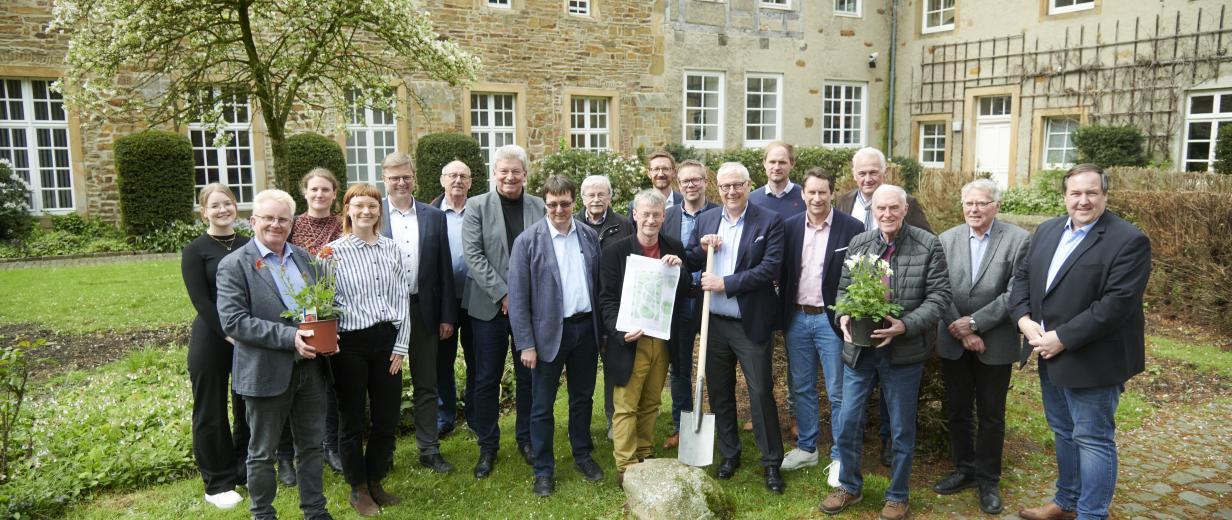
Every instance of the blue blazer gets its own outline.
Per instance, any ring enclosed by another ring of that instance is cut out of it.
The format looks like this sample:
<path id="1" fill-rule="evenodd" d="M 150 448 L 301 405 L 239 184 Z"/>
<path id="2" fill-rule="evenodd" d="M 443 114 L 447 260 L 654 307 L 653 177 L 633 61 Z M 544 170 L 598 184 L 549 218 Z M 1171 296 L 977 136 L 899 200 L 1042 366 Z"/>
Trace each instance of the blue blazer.
<path id="1" fill-rule="evenodd" d="M 781 330 L 787 330 L 794 318 L 802 260 L 804 236 L 807 213 L 801 213 L 786 220 L 784 224 L 785 234 L 785 254 L 780 282 L 780 315 Z M 822 297 L 827 306 L 835 303 L 839 281 L 849 242 L 855 236 L 864 231 L 862 223 L 849 215 L 832 208 L 833 216 L 822 267 Z M 827 309 L 826 314 L 835 333 L 841 338 L 842 334 L 834 319 L 834 313 Z"/>
<path id="2" fill-rule="evenodd" d="M 436 330 L 440 323 L 457 324 L 458 297 L 453 282 L 452 258 L 450 248 L 445 214 L 437 208 L 416 200 L 414 204 L 419 230 L 419 263 L 417 277 L 420 315 L 424 325 L 430 328 L 429 335 L 436 335 Z M 385 198 L 382 202 L 382 210 L 380 235 L 391 238 L 389 199 Z"/>
<path id="3" fill-rule="evenodd" d="M 509 318 L 514 344 L 519 352 L 534 347 L 540 360 L 547 362 L 553 361 L 560 349 L 563 326 L 563 294 L 562 283 L 549 228 L 550 222 L 545 218 L 533 223 L 515 239 L 510 255 L 508 276 Z M 600 253 L 597 234 L 592 228 L 574 221 L 573 226 L 577 229 L 584 261 L 591 306 L 591 316 L 596 352 L 600 342 L 599 271 Z"/>
<path id="4" fill-rule="evenodd" d="M 730 297 L 735 295 L 740 310 L 742 326 L 749 339 L 758 343 L 769 342 L 776 324 L 779 302 L 776 292 L 776 286 L 784 256 L 784 233 L 783 220 L 778 213 L 747 202 L 735 273 L 724 277 L 725 292 Z M 700 243 L 700 237 L 709 234 L 716 234 L 725 208 L 719 208 L 714 211 L 707 211 L 699 215 L 695 235 L 690 238 L 687 262 L 690 272 L 705 269 L 706 252 Z"/>
<path id="5" fill-rule="evenodd" d="M 1144 326 L 1143 297 L 1151 267 L 1150 240 L 1140 229 L 1106 210 L 1058 270 L 1051 288 L 1046 289 L 1048 271 L 1068 217 L 1052 219 L 1040 225 L 1031 239 L 1025 260 L 1018 265 L 1013 279 L 1009 302 L 1011 319 L 1014 324 L 1027 313 L 1036 322 L 1043 321 L 1046 330 L 1055 331 L 1065 349 L 1052 359 L 1044 360 L 1051 382 L 1060 387 L 1081 388 L 1122 384 L 1134 375 L 1144 370 Z"/>

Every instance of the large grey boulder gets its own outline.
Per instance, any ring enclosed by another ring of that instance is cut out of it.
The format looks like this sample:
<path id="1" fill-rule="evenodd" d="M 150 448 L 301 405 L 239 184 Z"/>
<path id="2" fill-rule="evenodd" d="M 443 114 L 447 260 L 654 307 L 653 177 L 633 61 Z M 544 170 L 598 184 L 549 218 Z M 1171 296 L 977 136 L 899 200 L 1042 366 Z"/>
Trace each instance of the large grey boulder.
<path id="1" fill-rule="evenodd" d="M 637 518 L 643 520 L 676 520 L 725 519 L 732 515 L 732 504 L 715 481 L 700 468 L 687 466 L 674 459 L 649 459 L 644 462 L 630 466 L 625 472 L 623 484 L 629 511 Z"/>

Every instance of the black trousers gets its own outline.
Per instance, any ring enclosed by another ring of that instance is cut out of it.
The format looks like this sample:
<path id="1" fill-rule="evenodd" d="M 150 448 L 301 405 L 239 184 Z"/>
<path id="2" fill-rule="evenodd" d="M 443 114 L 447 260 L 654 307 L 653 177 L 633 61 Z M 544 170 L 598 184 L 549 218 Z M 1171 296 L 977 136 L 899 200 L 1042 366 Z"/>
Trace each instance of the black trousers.
<path id="1" fill-rule="evenodd" d="M 233 346 L 223 338 L 219 338 L 199 318 L 193 323 L 188 355 L 188 367 L 193 394 L 192 435 L 194 457 L 203 479 L 207 495 L 221 493 L 246 483 L 246 461 L 250 432 L 245 417 L 244 400 L 231 390 L 230 380 Z M 233 408 L 234 422 L 228 421 L 228 396 Z"/>
<path id="2" fill-rule="evenodd" d="M 715 415 L 716 440 L 720 454 L 725 458 L 739 457 L 741 450 L 735 391 L 736 380 L 735 371 L 738 363 L 742 370 L 748 387 L 755 442 L 761 454 L 762 466 L 780 467 L 784 455 L 782 439 L 773 392 L 772 363 L 772 346 L 769 342 L 756 344 L 747 337 L 740 321 L 711 314 L 705 374 L 711 408 Z"/>
<path id="3" fill-rule="evenodd" d="M 949 433 L 952 456 L 956 471 L 975 477 L 978 482 L 986 484 L 996 484 L 1000 479 L 1005 425 L 1006 397 L 1012 372 L 1012 364 L 1002 365 L 986 365 L 979 360 L 976 353 L 965 350 L 958 360 L 941 359 L 941 366 L 946 395 L 944 407 Z"/>
<path id="4" fill-rule="evenodd" d="M 390 374 L 390 359 L 397 332 L 396 327 L 389 323 L 382 323 L 366 329 L 340 332 L 339 353 L 331 357 L 339 415 L 339 451 L 343 465 L 343 473 L 348 483 L 353 486 L 382 480 L 388 471 L 393 458 L 396 428 L 399 421 L 402 373 Z M 365 405 L 370 407 L 370 426 L 365 418 Z M 369 426 L 366 451 L 364 444 L 365 426 Z"/>

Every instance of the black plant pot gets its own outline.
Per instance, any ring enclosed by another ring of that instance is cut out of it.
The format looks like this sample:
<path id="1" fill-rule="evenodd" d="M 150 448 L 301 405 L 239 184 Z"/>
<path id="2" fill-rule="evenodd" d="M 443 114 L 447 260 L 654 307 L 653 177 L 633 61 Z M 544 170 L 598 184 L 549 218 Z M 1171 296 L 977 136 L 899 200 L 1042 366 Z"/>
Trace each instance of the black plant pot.
<path id="1" fill-rule="evenodd" d="M 882 328 L 883 319 L 863 318 L 852 318 L 849 323 L 851 331 L 852 340 L 852 344 L 859 347 L 873 347 L 882 340 L 875 340 L 870 337 L 873 331 Z"/>

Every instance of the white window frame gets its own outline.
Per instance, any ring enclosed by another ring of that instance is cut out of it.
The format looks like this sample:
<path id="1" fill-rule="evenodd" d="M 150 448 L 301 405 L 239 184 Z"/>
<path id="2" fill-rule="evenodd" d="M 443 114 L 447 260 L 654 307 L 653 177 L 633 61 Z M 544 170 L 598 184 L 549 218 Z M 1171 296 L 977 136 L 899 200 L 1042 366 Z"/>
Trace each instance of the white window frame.
<path id="1" fill-rule="evenodd" d="M 1075 165 L 1075 161 L 1063 162 L 1049 162 L 1049 156 L 1051 151 L 1060 151 L 1064 156 L 1067 152 L 1072 153 L 1071 157 L 1076 160 L 1077 150 L 1073 143 L 1073 134 L 1081 124 L 1078 114 L 1043 117 L 1042 134 L 1042 148 L 1041 164 L 1044 169 L 1067 169 Z M 1072 121 L 1074 125 L 1072 130 L 1065 132 L 1053 132 L 1053 124 L 1064 121 Z M 1052 135 L 1067 135 L 1067 145 L 1057 148 L 1051 146 L 1051 139 Z"/>
<path id="2" fill-rule="evenodd" d="M 946 153 L 947 138 L 946 131 L 947 121 L 924 121 L 919 124 L 918 161 L 926 168 L 945 168 L 947 158 Z M 939 133 L 933 134 L 928 133 L 929 127 L 939 127 Z M 934 153 L 933 160 L 926 160 L 925 155 L 930 152 Z M 940 154 L 941 161 L 936 161 L 936 154 Z"/>
<path id="3" fill-rule="evenodd" d="M 512 4 L 513 0 L 485 0 L 487 7 L 499 9 L 512 9 Z"/>
<path id="4" fill-rule="evenodd" d="M 397 118 L 396 111 L 387 111 L 377 108 L 359 105 L 362 101 L 359 91 L 353 90 L 347 93 L 347 105 L 348 115 L 346 127 L 346 184 L 367 183 L 374 185 L 384 194 L 385 188 L 380 164 L 387 155 L 397 150 Z"/>
<path id="5" fill-rule="evenodd" d="M 868 84 L 863 82 L 825 81 L 822 87 L 822 97 L 821 142 L 822 146 L 834 148 L 859 148 L 864 146 L 867 141 L 868 104 Z M 855 100 L 846 96 L 846 88 L 856 87 L 860 88 L 859 103 L 858 123 L 857 127 L 840 126 L 830 126 L 830 117 L 843 118 L 849 118 L 854 115 L 847 110 L 846 103 Z M 840 138 L 838 142 L 828 142 L 828 132 L 842 132 L 858 131 L 860 137 L 854 142 L 842 142 L 847 140 Z M 827 112 L 827 105 L 830 101 L 840 103 L 840 112 Z M 841 89 L 839 97 L 828 96 L 830 88 L 837 88 Z"/>
<path id="6" fill-rule="evenodd" d="M 958 0 L 952 0 L 952 4 L 949 8 L 944 7 L 944 3 L 951 0 L 921 0 L 922 4 L 921 10 L 922 14 L 921 19 L 921 32 L 925 34 L 938 32 L 949 31 L 955 28 L 956 17 L 955 13 Z M 928 19 L 930 13 L 938 13 L 941 21 L 945 20 L 945 11 L 950 11 L 952 15 L 955 15 L 955 20 L 948 23 L 941 23 L 935 26 L 929 26 Z M 930 8 L 930 4 L 934 3 L 938 4 L 936 8 Z"/>
<path id="7" fill-rule="evenodd" d="M 1184 138 L 1181 144 L 1179 167 L 1183 171 L 1202 171 L 1189 169 L 1189 163 L 1205 162 L 1207 166 L 1205 171 L 1214 172 L 1215 152 L 1221 127 L 1232 128 L 1232 110 L 1226 111 L 1221 111 L 1221 97 L 1232 99 L 1232 90 L 1192 91 L 1186 96 Z M 1210 113 L 1198 114 L 1192 114 L 1193 101 L 1195 97 L 1212 96 L 1212 109 Z M 1190 145 L 1197 142 L 1208 142 L 1207 158 L 1190 160 L 1188 150 Z M 1190 136 L 1193 124 L 1205 124 L 1210 126 L 1209 133 L 1209 139 L 1194 139 Z"/>
<path id="8" fill-rule="evenodd" d="M 481 151 L 490 174 L 494 165 L 490 162 L 492 153 L 499 147 L 509 144 L 516 144 L 517 136 L 517 93 L 501 91 L 471 92 L 470 114 L 466 116 L 471 118 L 471 134 L 480 144 Z M 497 99 L 508 100 L 508 106 L 497 108 Z M 503 119 L 507 115 L 509 125 L 501 125 L 495 124 L 498 119 Z M 483 116 L 486 116 L 487 124 L 478 124 Z M 486 103 L 477 103 L 477 99 L 484 99 Z M 487 142 L 485 146 L 485 136 Z"/>
<path id="9" fill-rule="evenodd" d="M 575 149 L 598 152 L 612 150 L 611 143 L 612 98 L 603 96 L 586 96 L 576 95 L 570 97 L 569 121 L 570 147 Z M 596 125 L 596 118 L 601 118 L 602 124 Z M 601 145 L 594 144 L 600 140 L 602 141 Z M 582 124 L 578 126 L 579 118 Z M 580 139 L 582 146 L 578 145 Z"/>
<path id="10" fill-rule="evenodd" d="M 1048 0 L 1048 14 L 1052 15 L 1089 10 L 1095 8 L 1095 0 L 1072 0 L 1072 4 L 1064 6 L 1057 6 L 1058 0 Z"/>
<path id="11" fill-rule="evenodd" d="M 566 0 L 566 5 L 567 11 L 570 15 L 588 17 L 592 15 L 591 6 L 592 0 Z"/>
<path id="12" fill-rule="evenodd" d="M 768 9 L 788 10 L 792 9 L 791 0 L 759 0 L 760 7 Z"/>
<path id="13" fill-rule="evenodd" d="M 723 147 L 725 127 L 725 72 L 721 71 L 687 70 L 683 74 L 682 95 L 682 141 L 685 146 L 710 149 Z M 688 81 L 691 76 L 703 77 L 703 90 L 698 91 L 704 95 L 713 92 L 704 89 L 704 78 L 717 78 L 717 90 L 713 91 L 717 96 L 717 105 L 713 107 L 703 106 L 689 108 L 689 92 Z M 687 117 L 690 110 L 714 111 L 717 121 L 713 123 L 689 124 Z M 716 131 L 716 139 L 710 140 L 689 138 L 689 126 L 700 127 L 714 126 Z"/>
<path id="14" fill-rule="evenodd" d="M 835 16 L 862 18 L 862 0 L 849 0 L 855 2 L 855 11 L 843 11 L 838 8 L 838 2 L 847 0 L 834 0 L 834 8 L 833 12 Z"/>
<path id="15" fill-rule="evenodd" d="M 11 110 L 6 110 L 6 117 L 0 120 L 0 129 L 6 130 L 9 135 L 24 135 L 25 144 L 19 147 L 11 140 L 6 147 L 0 148 L 0 156 L 8 160 L 15 174 L 25 181 L 30 190 L 28 201 L 31 213 L 36 215 L 69 213 L 76 210 L 76 199 L 73 182 L 71 143 L 68 126 L 68 115 L 61 95 L 50 88 L 54 79 L 2 77 L 6 90 L 9 82 L 18 82 L 18 91 L 16 99 L 11 91 L 0 102 L 10 105 L 16 103 L 22 112 L 21 119 L 13 119 Z M 40 83 L 47 97 L 35 100 L 34 84 Z M 35 105 L 43 105 L 47 112 L 46 118 L 37 118 Z M 24 150 L 25 166 L 17 160 L 17 150 Z M 45 136 L 50 140 L 46 146 L 40 146 L 40 136 Z M 44 185 L 44 176 L 50 174 L 51 185 Z M 53 204 L 46 204 L 49 196 Z"/>
<path id="16" fill-rule="evenodd" d="M 766 73 L 748 73 L 745 80 L 744 111 L 744 126 L 742 134 L 743 143 L 745 147 L 762 147 L 772 141 L 782 140 L 782 119 L 783 75 Z M 774 98 L 774 105 L 771 109 L 764 106 L 757 108 L 751 108 L 749 103 L 753 94 L 749 91 L 749 80 L 772 80 L 776 83 L 773 92 L 767 92 L 763 91 L 757 94 L 763 99 L 771 94 Z M 773 114 L 773 124 L 767 124 L 764 120 L 756 125 L 760 128 L 772 128 L 774 136 L 766 139 L 763 133 L 762 139 L 749 139 L 749 132 L 750 126 L 749 117 L 752 110 L 758 111 L 763 115 L 772 110 Z"/>
<path id="17" fill-rule="evenodd" d="M 218 97 L 216 102 L 225 106 L 230 105 L 235 115 L 232 121 L 227 121 L 212 133 L 207 125 L 199 121 L 189 122 L 188 131 L 194 152 L 194 204 L 197 199 L 196 194 L 206 185 L 213 182 L 220 182 L 228 186 L 237 197 L 239 209 L 252 209 L 252 199 L 256 193 L 256 176 L 255 165 L 256 151 L 253 146 L 254 133 L 252 129 L 252 108 L 247 95 L 241 94 L 232 94 Z M 230 138 L 226 144 L 220 147 L 214 145 L 214 138 L 220 134 L 230 134 Z M 216 163 L 211 165 L 198 162 L 198 157 L 214 155 Z M 206 176 L 204 183 L 199 182 L 199 177 L 204 170 Z M 247 154 L 247 164 L 242 160 L 245 150 Z M 209 170 L 215 170 L 215 175 L 210 177 Z M 248 182 L 243 182 L 246 170 Z M 235 176 L 232 175 L 231 169 L 236 169 Z M 231 155 L 234 151 L 234 165 Z"/>

